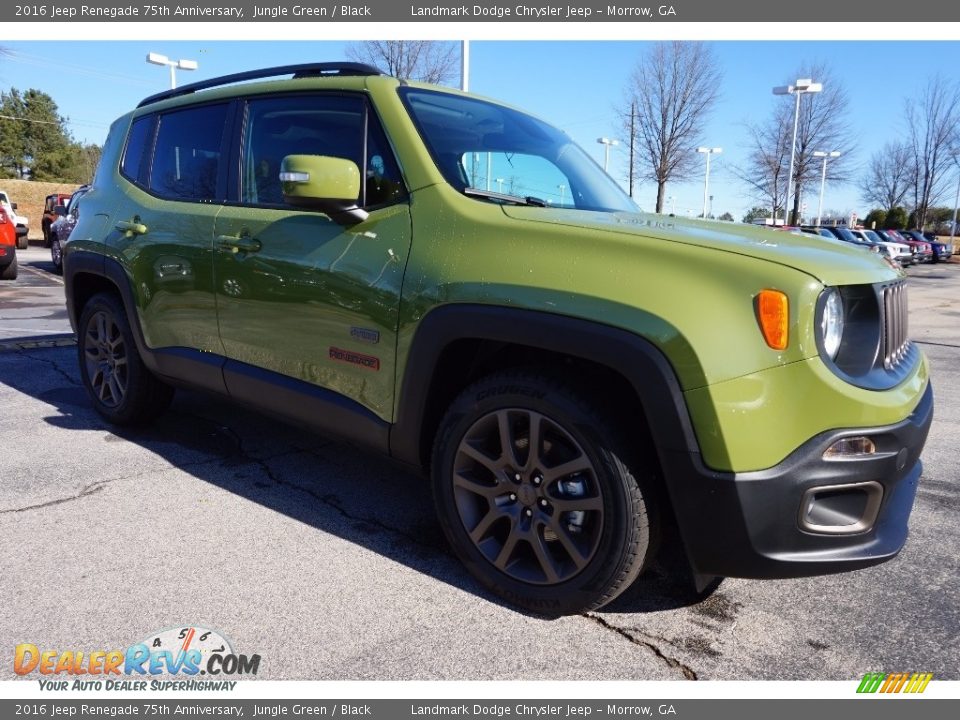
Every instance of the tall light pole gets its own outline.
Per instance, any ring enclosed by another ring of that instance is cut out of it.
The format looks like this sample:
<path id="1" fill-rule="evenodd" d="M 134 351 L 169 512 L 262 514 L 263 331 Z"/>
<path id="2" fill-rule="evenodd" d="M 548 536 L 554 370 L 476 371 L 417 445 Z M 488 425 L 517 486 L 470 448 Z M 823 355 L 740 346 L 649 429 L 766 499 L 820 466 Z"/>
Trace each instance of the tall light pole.
<path id="1" fill-rule="evenodd" d="M 557 186 L 560 191 L 560 203 L 558 203 L 562 206 L 564 202 L 564 194 L 566 187 L 564 184 L 560 184 Z"/>
<path id="2" fill-rule="evenodd" d="M 175 60 L 170 60 L 167 56 L 152 52 L 147 55 L 146 61 L 151 64 L 165 66 L 169 67 L 170 75 L 170 88 L 174 89 L 177 87 L 175 70 L 178 69 L 190 71 L 196 70 L 199 67 L 197 61 L 185 59 Z"/>
<path id="3" fill-rule="evenodd" d="M 606 138 L 608 137 L 601 137 L 597 139 L 597 143 L 604 145 L 604 171 L 608 173 L 609 155 L 610 147 L 620 144 L 617 140 Z"/>
<path id="4" fill-rule="evenodd" d="M 706 166 L 704 192 L 703 209 L 702 218 L 707 219 L 708 203 L 709 182 L 710 164 L 710 159 L 712 154 L 718 154 L 722 153 L 722 148 L 718 147 L 708 148 L 710 147 L 698 147 L 696 152 L 706 154 Z"/>
<path id="5" fill-rule="evenodd" d="M 954 162 L 958 169 L 958 186 L 955 200 L 955 204 L 951 226 L 950 243 L 952 244 L 956 235 L 956 231 L 958 212 L 958 206 L 960 206 L 960 154 L 954 153 L 953 158 Z"/>
<path id="6" fill-rule="evenodd" d="M 787 187 L 787 193 L 785 199 L 785 212 L 784 225 L 789 224 L 789 204 L 792 186 L 795 157 L 796 137 L 799 117 L 800 95 L 807 93 L 817 93 L 822 91 L 823 87 L 821 83 L 815 83 L 810 79 L 797 79 L 793 85 L 773 87 L 772 92 L 776 95 L 795 95 L 795 113 L 791 145 L 791 155 Z"/>
<path id="7" fill-rule="evenodd" d="M 469 40 L 463 40 L 461 43 L 461 76 L 460 89 L 466 93 L 469 89 Z"/>
<path id="8" fill-rule="evenodd" d="M 822 218 L 823 201 L 826 173 L 826 169 L 828 158 L 836 158 L 842 154 L 838 151 L 814 151 L 812 156 L 823 158 L 822 165 L 821 185 L 820 190 L 817 219 L 815 225 L 819 226 Z"/>

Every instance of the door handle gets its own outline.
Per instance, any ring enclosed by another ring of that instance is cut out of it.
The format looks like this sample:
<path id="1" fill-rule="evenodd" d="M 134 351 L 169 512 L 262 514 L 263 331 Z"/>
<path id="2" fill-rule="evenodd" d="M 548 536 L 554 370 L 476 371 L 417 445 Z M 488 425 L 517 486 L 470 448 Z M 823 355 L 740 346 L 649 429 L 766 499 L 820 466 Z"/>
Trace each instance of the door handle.
<path id="1" fill-rule="evenodd" d="M 262 246 L 260 241 L 245 235 L 236 236 L 224 235 L 219 235 L 217 238 L 217 243 L 219 247 L 229 250 L 234 253 L 243 252 L 256 252 L 260 250 Z"/>
<path id="2" fill-rule="evenodd" d="M 115 226 L 117 230 L 125 233 L 126 237 L 131 237 L 135 235 L 141 235 L 146 234 L 148 230 L 145 225 L 139 222 L 139 218 L 135 217 L 132 221 L 119 221 Z"/>

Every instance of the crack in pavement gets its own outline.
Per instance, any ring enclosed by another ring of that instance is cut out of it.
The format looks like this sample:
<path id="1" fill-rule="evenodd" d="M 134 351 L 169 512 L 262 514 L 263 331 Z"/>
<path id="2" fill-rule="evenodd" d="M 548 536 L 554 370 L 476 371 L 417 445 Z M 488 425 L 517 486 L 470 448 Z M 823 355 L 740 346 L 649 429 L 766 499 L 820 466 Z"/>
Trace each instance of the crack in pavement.
<path id="1" fill-rule="evenodd" d="M 32 510 L 41 509 L 62 504 L 83 498 L 97 493 L 104 489 L 109 483 L 114 482 L 115 479 L 98 481 L 83 488 L 78 494 L 64 498 L 60 498 L 32 505 L 4 510 L 0 510 L 0 515 L 26 512 Z"/>
<path id="2" fill-rule="evenodd" d="M 205 459 L 179 464 L 172 463 L 167 466 L 146 472 L 139 472 L 135 474 L 122 476 L 105 480 L 99 480 L 81 489 L 79 493 L 69 496 L 22 507 L 0 510 L 0 515 L 20 513 L 32 510 L 41 509 L 66 503 L 81 499 L 97 493 L 104 489 L 108 484 L 134 479 L 145 479 L 157 473 L 172 469 L 183 470 L 218 462 L 223 459 L 218 456 Z M 284 456 L 296 454 L 300 450 L 293 450 L 269 456 L 263 460 L 268 461 Z M 251 464 L 258 464 L 258 462 L 247 458 Z"/>
<path id="3" fill-rule="evenodd" d="M 52 360 L 48 358 L 32 355 L 27 350 L 17 350 L 17 353 L 28 359 L 45 363 L 49 365 L 74 386 L 79 386 L 82 384 L 63 369 L 56 360 Z"/>
<path id="4" fill-rule="evenodd" d="M 651 640 L 656 639 L 652 636 L 645 636 L 646 639 L 635 636 L 626 630 L 611 623 L 596 613 L 589 612 L 582 615 L 588 619 L 594 621 L 602 627 L 621 636 L 633 644 L 648 649 L 658 658 L 671 668 L 679 670 L 687 680 L 698 680 L 698 675 L 693 669 L 679 660 L 667 655 Z M 659 639 L 668 643 L 664 638 Z"/>
<path id="5" fill-rule="evenodd" d="M 324 505 L 334 510 L 344 518 L 356 522 L 363 522 L 395 535 L 399 536 L 420 547 L 438 553 L 447 557 L 452 557 L 451 552 L 433 544 L 425 542 L 417 536 L 403 529 L 392 526 L 376 518 L 353 514 L 336 501 L 334 494 L 322 494 L 301 485 L 281 479 L 266 463 L 273 458 L 260 459 L 249 454 L 245 449 L 242 438 L 234 429 L 227 426 L 222 426 L 224 430 L 231 434 L 237 444 L 238 452 L 243 458 L 260 466 L 263 471 L 269 479 L 279 486 L 289 488 L 304 493 Z M 310 449 L 298 448 L 299 452 L 305 453 L 321 461 L 327 460 Z M 336 443 L 329 442 L 321 447 L 327 447 Z"/>

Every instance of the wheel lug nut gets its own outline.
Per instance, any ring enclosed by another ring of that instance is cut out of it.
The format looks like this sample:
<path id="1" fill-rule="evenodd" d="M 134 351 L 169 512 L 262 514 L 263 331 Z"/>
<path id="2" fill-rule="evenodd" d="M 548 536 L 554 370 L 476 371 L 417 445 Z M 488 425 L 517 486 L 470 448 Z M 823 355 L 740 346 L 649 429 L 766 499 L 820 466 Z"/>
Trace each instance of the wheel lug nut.
<path id="1" fill-rule="evenodd" d="M 533 483 L 535 486 L 539 486 L 542 482 L 542 477 L 536 475 L 533 479 Z"/>
<path id="2" fill-rule="evenodd" d="M 512 501 L 516 501 L 517 499 L 517 495 L 513 493 L 512 492 L 509 496 L 509 499 Z"/>
<path id="3" fill-rule="evenodd" d="M 545 499 L 541 499 L 539 503 L 541 507 L 546 508 L 549 506 L 548 501 Z"/>
<path id="4" fill-rule="evenodd" d="M 531 517 L 532 515 L 533 514 L 531 509 L 529 508 L 528 507 L 525 511 L 525 514 L 527 517 Z"/>
<path id="5" fill-rule="evenodd" d="M 520 482 L 521 480 L 521 476 L 518 472 L 514 475 L 514 479 L 516 482 Z"/>

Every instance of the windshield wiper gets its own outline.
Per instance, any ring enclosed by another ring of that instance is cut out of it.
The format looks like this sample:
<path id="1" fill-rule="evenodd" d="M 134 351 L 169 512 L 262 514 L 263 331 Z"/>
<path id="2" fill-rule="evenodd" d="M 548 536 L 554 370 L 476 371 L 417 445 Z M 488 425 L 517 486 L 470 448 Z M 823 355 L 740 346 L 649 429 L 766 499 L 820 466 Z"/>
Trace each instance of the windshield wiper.
<path id="1" fill-rule="evenodd" d="M 532 196 L 523 197 L 494 192 L 472 187 L 467 187 L 463 191 L 466 196 L 477 197 L 502 202 L 514 204 L 541 207 L 547 207 L 547 203 L 543 200 Z"/>

